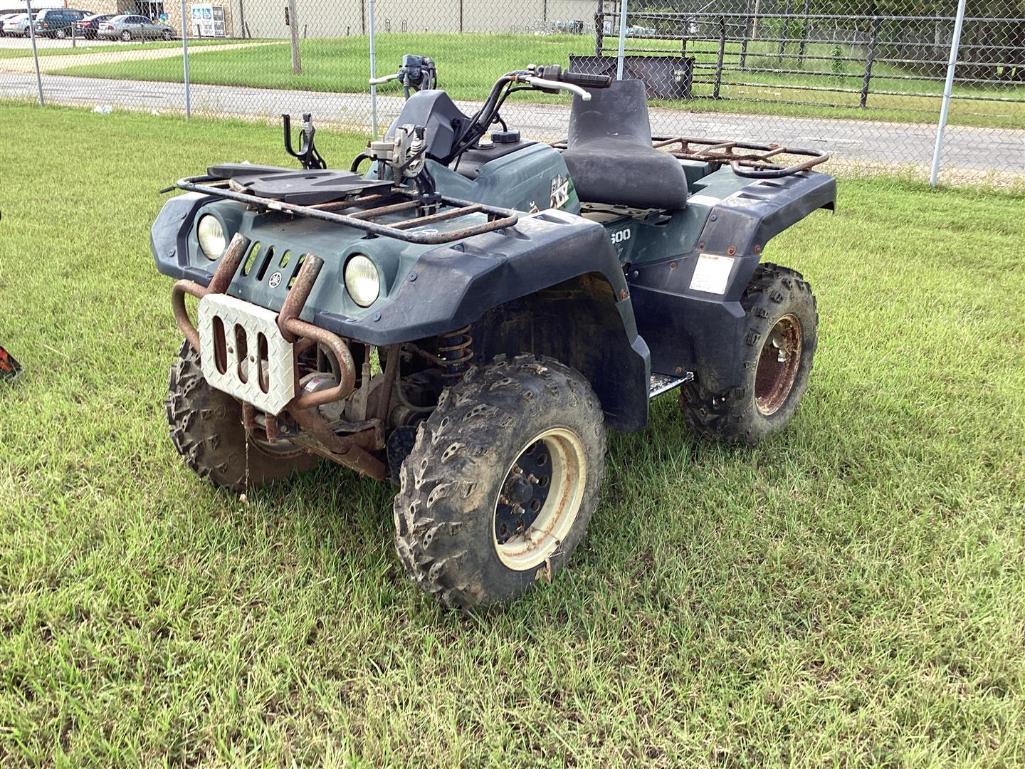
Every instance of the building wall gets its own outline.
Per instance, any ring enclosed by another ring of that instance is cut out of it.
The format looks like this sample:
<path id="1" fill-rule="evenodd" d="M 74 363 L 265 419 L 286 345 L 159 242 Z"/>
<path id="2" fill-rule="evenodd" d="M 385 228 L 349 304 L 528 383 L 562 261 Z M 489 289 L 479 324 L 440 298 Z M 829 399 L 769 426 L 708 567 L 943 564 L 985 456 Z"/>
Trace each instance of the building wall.
<path id="1" fill-rule="evenodd" d="M 597 2 L 593 0 L 528 0 L 516 3 L 503 3 L 496 0 L 435 0 L 431 3 L 420 3 L 415 0 L 376 0 L 376 14 L 377 32 L 479 32 L 490 33 L 513 32 L 521 33 L 551 30 L 555 22 L 577 20 L 583 22 L 585 32 L 593 32 Z M 297 13 L 301 33 L 308 37 L 331 37 L 366 34 L 367 0 L 297 0 Z M 289 30 L 285 23 L 286 0 L 229 0 L 233 18 L 237 21 L 243 15 L 248 34 L 253 37 L 288 37 Z"/>
<path id="2" fill-rule="evenodd" d="M 503 3 L 498 0 L 435 0 L 428 5 L 414 0 L 376 0 L 376 21 L 378 34 L 416 32 L 530 33 L 555 30 L 558 22 L 581 21 L 586 34 L 593 34 L 596 0 L 531 0 Z M 301 36 L 313 38 L 365 35 L 369 0 L 296 0 Z M 229 37 L 288 38 L 291 30 L 285 23 L 287 0 L 224 0 L 215 4 L 224 6 L 226 33 Z M 94 13 L 139 13 L 135 0 L 32 0 L 33 8 L 61 6 L 83 7 Z M 164 0 L 163 6 L 170 25 L 181 33 L 182 27 L 180 0 Z M 193 2 L 186 2 L 186 15 L 190 19 Z"/>

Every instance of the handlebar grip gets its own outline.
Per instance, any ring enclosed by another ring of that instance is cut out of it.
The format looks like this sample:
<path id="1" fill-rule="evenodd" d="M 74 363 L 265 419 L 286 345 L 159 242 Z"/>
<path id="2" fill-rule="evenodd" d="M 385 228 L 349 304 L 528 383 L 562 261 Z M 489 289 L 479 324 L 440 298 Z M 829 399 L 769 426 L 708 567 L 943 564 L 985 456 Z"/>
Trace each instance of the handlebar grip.
<path id="1" fill-rule="evenodd" d="M 606 88 L 610 86 L 612 79 L 610 76 L 575 72 L 563 72 L 561 78 L 562 82 L 573 84 L 587 88 Z"/>

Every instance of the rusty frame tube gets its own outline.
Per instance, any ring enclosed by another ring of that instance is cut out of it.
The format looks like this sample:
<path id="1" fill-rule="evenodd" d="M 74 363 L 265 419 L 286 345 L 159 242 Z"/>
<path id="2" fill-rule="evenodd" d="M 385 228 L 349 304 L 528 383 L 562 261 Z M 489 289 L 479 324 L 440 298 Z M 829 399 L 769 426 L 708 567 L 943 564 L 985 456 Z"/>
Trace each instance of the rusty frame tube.
<path id="1" fill-rule="evenodd" d="M 287 408 L 289 413 L 303 431 L 313 438 L 323 449 L 315 452 L 328 459 L 378 480 L 383 480 L 387 475 L 386 465 L 371 454 L 366 448 L 379 448 L 378 444 L 382 443 L 379 428 L 373 428 L 342 437 L 335 434 L 327 421 L 313 410 L 297 408 L 294 403 Z"/>
<path id="2" fill-rule="evenodd" d="M 173 314 L 177 324 L 192 348 L 198 353 L 200 346 L 198 330 L 190 318 L 185 303 L 185 294 L 201 299 L 208 294 L 225 293 L 248 248 L 250 241 L 240 233 L 236 233 L 226 249 L 209 283 L 205 287 L 193 281 L 187 280 L 179 280 L 172 287 L 171 297 Z"/>
<path id="3" fill-rule="evenodd" d="M 343 399 L 353 392 L 355 385 L 355 364 L 348 346 L 343 339 L 331 332 L 301 320 L 299 316 L 306 302 L 323 265 L 323 259 L 308 253 L 303 256 L 303 263 L 278 315 L 278 327 L 287 340 L 294 343 L 298 338 L 312 339 L 326 347 L 335 358 L 338 365 L 340 380 L 336 386 L 329 389 L 297 396 L 289 406 L 290 409 L 308 409 Z"/>

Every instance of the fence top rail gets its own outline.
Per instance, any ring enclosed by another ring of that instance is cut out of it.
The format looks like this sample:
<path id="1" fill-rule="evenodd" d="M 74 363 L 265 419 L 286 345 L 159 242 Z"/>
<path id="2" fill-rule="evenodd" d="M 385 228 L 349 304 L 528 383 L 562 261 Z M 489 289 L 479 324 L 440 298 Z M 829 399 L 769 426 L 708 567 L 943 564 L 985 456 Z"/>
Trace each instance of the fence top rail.
<path id="1" fill-rule="evenodd" d="M 906 15 L 879 13 L 873 14 L 804 14 L 800 12 L 782 13 L 724 12 L 700 11 L 695 12 L 677 11 L 652 11 L 627 9 L 627 16 L 636 18 L 678 20 L 703 19 L 744 19 L 756 16 L 760 19 L 794 19 L 799 18 L 803 20 L 845 20 L 854 21 L 877 20 L 935 22 L 939 21 L 952 22 L 956 21 L 956 16 L 924 15 Z M 981 22 L 1024 23 L 1025 18 L 1012 17 L 984 16 L 982 17 L 965 17 L 963 22 Z M 619 11 L 604 14 L 606 16 L 618 17 Z"/>

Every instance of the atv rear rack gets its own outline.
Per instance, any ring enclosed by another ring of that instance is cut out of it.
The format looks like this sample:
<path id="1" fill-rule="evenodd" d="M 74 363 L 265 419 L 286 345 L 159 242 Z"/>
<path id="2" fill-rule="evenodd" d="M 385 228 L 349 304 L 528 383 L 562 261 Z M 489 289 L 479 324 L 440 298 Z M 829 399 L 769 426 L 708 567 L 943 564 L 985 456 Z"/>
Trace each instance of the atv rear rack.
<path id="1" fill-rule="evenodd" d="M 764 179 L 779 178 L 807 170 L 828 160 L 830 155 L 817 150 L 788 147 L 776 144 L 760 144 L 736 141 L 722 141 L 682 137 L 653 137 L 653 148 L 665 149 L 676 158 L 711 163 L 719 166 L 729 163 L 735 174 L 742 177 Z M 788 156 L 794 156 L 806 158 L 785 166 L 777 162 Z"/>
<path id="2" fill-rule="evenodd" d="M 347 196 L 331 201 L 309 205 L 301 205 L 238 191 L 230 188 L 230 179 L 205 175 L 177 180 L 175 187 L 182 190 L 236 201 L 260 208 L 358 228 L 372 235 L 391 238 L 420 245 L 439 245 L 510 227 L 516 224 L 521 214 L 513 210 L 440 195 L 436 204 L 425 204 L 415 191 L 393 186 L 390 191 Z M 434 229 L 415 231 L 421 227 L 447 222 L 474 214 L 486 214 L 487 221 L 443 231 Z M 413 211 L 416 216 L 386 223 L 379 221 L 383 217 Z M 349 213 L 336 213 L 331 209 L 356 210 Z"/>
<path id="3" fill-rule="evenodd" d="M 651 142 L 654 149 L 667 149 L 668 153 L 679 159 L 711 163 L 719 167 L 728 163 L 736 175 L 748 178 L 767 179 L 784 177 L 809 169 L 828 160 L 830 155 L 816 150 L 787 147 L 776 144 L 760 144 L 736 141 L 724 141 L 683 137 L 654 137 Z M 787 156 L 798 156 L 807 158 L 786 166 L 773 161 Z M 552 148 L 563 150 L 567 148 L 567 139 L 551 143 Z M 668 149 L 674 145 L 680 145 L 674 149 Z"/>

